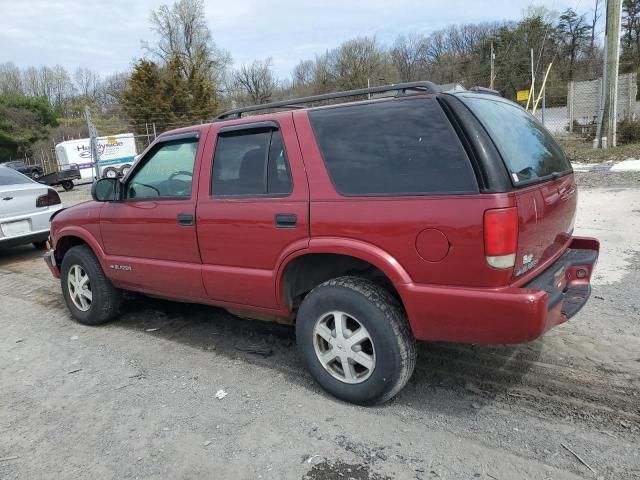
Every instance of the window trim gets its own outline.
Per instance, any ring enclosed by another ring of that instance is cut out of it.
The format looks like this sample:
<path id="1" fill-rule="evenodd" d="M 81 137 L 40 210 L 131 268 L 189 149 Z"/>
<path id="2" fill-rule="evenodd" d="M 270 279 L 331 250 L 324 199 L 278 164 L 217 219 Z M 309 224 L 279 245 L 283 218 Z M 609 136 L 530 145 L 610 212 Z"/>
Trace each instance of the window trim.
<path id="1" fill-rule="evenodd" d="M 242 124 L 226 126 L 219 129 L 216 135 L 213 154 L 211 160 L 209 190 L 209 199 L 220 199 L 229 200 L 236 199 L 267 198 L 287 198 L 292 196 L 294 191 L 294 180 L 288 154 L 280 124 L 277 121 L 269 120 Z M 283 149 L 290 179 L 290 189 L 288 193 L 264 193 L 258 194 L 254 193 L 244 194 L 216 194 L 213 190 L 213 185 L 214 177 L 213 173 L 215 157 L 217 151 L 219 139 L 226 133 L 244 132 L 239 135 L 251 135 L 250 130 L 270 130 L 271 134 L 266 152 L 263 177 L 265 186 L 268 190 L 268 171 L 269 157 L 274 131 L 279 131 L 282 137 Z"/>
<path id="2" fill-rule="evenodd" d="M 393 198 L 398 197 L 424 197 L 447 196 L 455 196 L 476 195 L 480 193 L 480 187 L 471 158 L 465 148 L 464 143 L 445 111 L 437 100 L 432 96 L 424 96 L 422 95 L 415 98 L 406 97 L 398 98 L 390 98 L 387 100 L 379 101 L 363 102 L 355 104 L 341 104 L 308 111 L 307 115 L 318 151 L 322 160 L 324 168 L 331 183 L 335 191 L 341 196 L 347 198 L 357 198 L 378 197 L 385 198 L 389 197 Z M 459 140 L 472 176 L 473 182 L 475 186 L 475 190 L 445 191 L 423 192 L 424 193 L 414 192 L 372 193 L 346 193 L 340 190 L 336 184 L 328 166 L 310 115 L 315 111 L 319 111 L 373 104 L 382 104 L 390 102 L 419 101 L 419 100 L 433 102 L 442 112 L 452 129 L 455 138 Z"/>
<path id="3" fill-rule="evenodd" d="M 136 164 L 136 168 L 128 177 L 126 183 L 120 183 L 121 187 L 120 201 L 124 203 L 148 201 L 187 201 L 193 199 L 194 189 L 193 185 L 195 184 L 197 189 L 197 184 L 193 181 L 196 173 L 196 167 L 198 151 L 200 144 L 200 131 L 181 133 L 158 137 L 151 147 Z M 195 153 L 191 195 L 187 196 L 165 196 L 151 197 L 139 199 L 126 197 L 127 187 L 137 174 L 153 157 L 157 151 L 167 144 L 180 142 L 183 143 L 196 143 L 197 147 Z"/>

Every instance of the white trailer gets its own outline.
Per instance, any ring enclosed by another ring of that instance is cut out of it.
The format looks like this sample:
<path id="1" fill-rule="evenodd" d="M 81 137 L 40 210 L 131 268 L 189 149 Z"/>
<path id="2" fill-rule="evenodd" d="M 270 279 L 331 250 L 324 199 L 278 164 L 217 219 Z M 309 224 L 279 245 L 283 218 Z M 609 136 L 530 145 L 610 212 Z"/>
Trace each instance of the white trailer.
<path id="1" fill-rule="evenodd" d="M 100 157 L 99 166 L 100 176 L 113 178 L 126 173 L 133 163 L 137 154 L 134 136 L 131 132 L 117 135 L 100 137 L 97 138 L 98 150 Z M 92 158 L 89 138 L 65 141 L 56 145 L 55 150 L 58 163 L 62 170 L 73 164 L 77 164 L 82 179 L 91 179 L 95 177 L 95 166 Z"/>

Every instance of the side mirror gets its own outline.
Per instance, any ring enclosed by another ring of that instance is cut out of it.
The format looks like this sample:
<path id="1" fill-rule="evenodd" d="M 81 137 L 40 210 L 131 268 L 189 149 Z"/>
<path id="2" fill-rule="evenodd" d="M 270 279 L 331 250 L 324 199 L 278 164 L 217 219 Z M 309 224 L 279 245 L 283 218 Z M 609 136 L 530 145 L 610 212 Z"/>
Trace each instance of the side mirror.
<path id="1" fill-rule="evenodd" d="M 101 178 L 93 183 L 91 189 L 91 196 L 95 201 L 100 202 L 114 201 L 119 199 L 119 179 L 115 178 Z"/>

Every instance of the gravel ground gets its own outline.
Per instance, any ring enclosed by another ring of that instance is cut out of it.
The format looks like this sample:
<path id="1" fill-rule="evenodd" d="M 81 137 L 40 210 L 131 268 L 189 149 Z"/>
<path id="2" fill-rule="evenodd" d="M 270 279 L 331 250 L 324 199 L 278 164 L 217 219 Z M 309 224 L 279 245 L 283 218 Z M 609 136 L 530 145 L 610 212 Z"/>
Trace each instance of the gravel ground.
<path id="1" fill-rule="evenodd" d="M 640 188 L 640 172 L 631 171 L 629 172 L 620 172 L 595 171 L 591 172 L 577 172 L 575 173 L 579 187 L 586 188 L 622 187 L 631 187 Z"/>
<path id="2" fill-rule="evenodd" d="M 0 478 L 4 479 L 61 478 L 124 478 L 359 479 L 580 479 L 640 479 L 640 473 L 640 189 L 623 188 L 630 176 L 588 173 L 600 180 L 579 177 L 582 186 L 607 188 L 584 188 L 575 233 L 597 235 L 604 241 L 591 301 L 574 319 L 531 344 L 516 346 L 478 346 L 437 343 L 420 343 L 417 370 L 406 388 L 391 403 L 366 409 L 337 401 L 318 388 L 300 364 L 291 327 L 242 320 L 216 308 L 174 303 L 131 294 L 123 317 L 111 324 L 93 329 L 72 322 L 64 306 L 59 284 L 51 277 L 38 252 L 27 246 L 0 252 Z M 67 204 L 80 200 L 80 190 L 63 195 Z M 222 388 L 229 394 L 219 401 L 214 394 Z"/>

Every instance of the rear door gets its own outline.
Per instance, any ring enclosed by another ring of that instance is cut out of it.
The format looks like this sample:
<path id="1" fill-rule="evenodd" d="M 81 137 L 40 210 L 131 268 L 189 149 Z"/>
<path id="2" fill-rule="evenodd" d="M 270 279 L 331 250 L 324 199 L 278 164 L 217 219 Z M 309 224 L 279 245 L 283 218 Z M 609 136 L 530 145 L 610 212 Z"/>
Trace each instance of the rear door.
<path id="1" fill-rule="evenodd" d="M 564 250 L 572 234 L 577 201 L 576 183 L 570 164 L 561 148 L 546 129 L 531 115 L 518 106 L 507 101 L 487 96 L 469 95 L 464 97 L 465 102 L 482 123 L 492 138 L 503 159 L 515 188 L 519 222 L 518 244 L 514 276 L 514 280 L 533 270 Z"/>
<path id="2" fill-rule="evenodd" d="M 214 126 L 210 136 L 208 155 L 203 159 L 197 215 L 198 239 L 203 266 L 203 281 L 209 298 L 234 304 L 267 308 L 277 308 L 275 284 L 278 265 L 285 256 L 308 245 L 309 227 L 308 187 L 291 113 L 281 113 L 268 120 L 239 125 Z"/>

